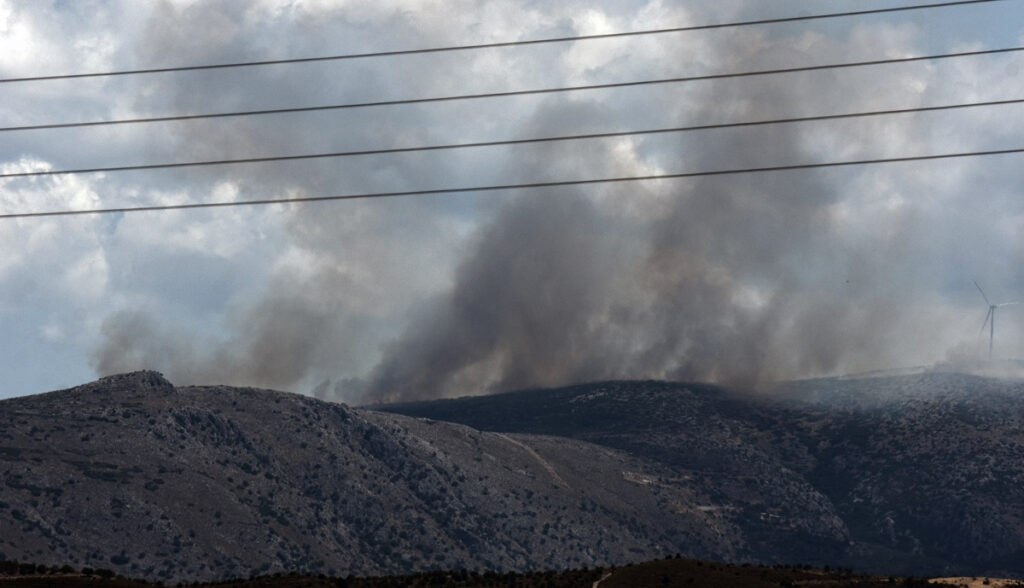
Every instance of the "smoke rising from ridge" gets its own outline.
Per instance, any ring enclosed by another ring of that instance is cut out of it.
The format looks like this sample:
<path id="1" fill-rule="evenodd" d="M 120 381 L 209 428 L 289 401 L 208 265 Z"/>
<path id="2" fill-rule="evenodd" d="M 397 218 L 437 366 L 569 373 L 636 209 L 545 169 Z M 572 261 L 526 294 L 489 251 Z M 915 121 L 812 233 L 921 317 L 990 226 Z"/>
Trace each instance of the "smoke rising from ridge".
<path id="1" fill-rule="evenodd" d="M 614 378 L 659 378 L 714 381 L 749 386 L 761 381 L 835 370 L 847 355 L 847 346 L 883 330 L 894 318 L 886 313 L 864 313 L 857 308 L 888 308 L 888 300 L 865 300 L 878 292 L 851 293 L 856 286 L 838 289 L 847 299 L 830 301 L 805 293 L 811 279 L 799 269 L 823 262 L 836 231 L 828 212 L 836 194 L 816 174 L 781 174 L 773 176 L 718 178 L 688 184 L 667 184 L 652 192 L 643 186 L 611 187 L 602 198 L 563 192 L 518 197 L 495 215 L 456 271 L 454 289 L 418 320 L 386 352 L 369 380 L 367 400 L 422 398 Z M 815 160 L 804 148 L 798 129 L 779 125 L 752 142 L 745 134 L 719 147 L 721 154 L 680 142 L 674 149 L 686 169 L 723 169 L 741 162 L 757 165 L 770 150 L 773 161 L 790 162 Z M 558 167 L 633 174 L 637 169 L 616 169 L 622 154 L 609 149 L 587 151 L 586 159 L 570 151 L 560 155 Z M 526 175 L 544 175 L 550 157 L 527 163 Z M 713 87 L 708 96 L 724 97 Z M 545 116 L 545 127 L 558 116 Z"/>
<path id="2" fill-rule="evenodd" d="M 1012 196 L 1012 164 L 994 160 L 774 173 L 390 202 L 285 208 L 280 225 L 288 243 L 258 290 L 232 299 L 222 320 L 204 336 L 165 324 L 155 309 L 131 305 L 107 317 L 93 363 L 101 374 L 151 366 L 178 382 L 219 382 L 317 390 L 320 396 L 366 402 L 440 397 L 613 378 L 708 380 L 744 386 L 780 379 L 937 361 L 970 340 L 974 306 L 969 279 L 998 276 L 1005 289 L 1024 285 L 1019 262 L 1024 209 Z M 544 136 L 601 130 L 762 119 L 970 100 L 982 79 L 991 96 L 1020 92 L 1021 83 L 996 76 L 1019 57 L 983 62 L 827 72 L 555 97 L 510 103 L 413 108 L 377 115 L 322 118 L 325 135 L 280 121 L 237 121 L 229 137 L 256 151 L 269 135 L 296 152 L 342 148 L 450 142 L 463 137 Z M 306 163 L 302 173 L 236 172 L 233 180 L 248 193 L 326 193 L 554 180 L 764 166 L 998 147 L 1021 122 L 969 112 L 751 128 L 366 160 Z M 787 28 L 773 35 L 751 30 L 665 41 L 551 48 L 526 58 L 477 57 L 465 73 L 451 57 L 450 78 L 411 65 L 394 73 L 353 66 L 343 82 L 308 91 L 301 103 L 364 99 L 359 91 L 443 93 L 447 86 L 477 88 L 474 71 L 491 83 L 499 70 L 517 87 L 542 87 L 552 75 L 561 83 L 651 77 L 650 71 L 736 71 L 907 54 L 916 50 L 919 34 L 911 25 L 855 25 L 833 36 Z M 224 141 L 222 131 L 193 124 L 177 140 L 210 148 Z M 652 2 L 645 9 L 656 22 L 687 22 L 684 10 Z M 295 88 L 264 72 L 250 82 L 254 88 Z M 166 101 L 192 103 L 187 87 L 168 85 Z M 394 15 L 375 25 L 409 30 L 410 22 Z M 987 200 L 976 202 L 966 188 L 987 190 Z M 618 31 L 643 26 L 624 19 L 613 23 Z M 435 30 L 423 46 L 447 43 Z M 242 87 L 225 99 L 257 95 Z M 992 217 L 1009 219 L 990 231 Z"/>

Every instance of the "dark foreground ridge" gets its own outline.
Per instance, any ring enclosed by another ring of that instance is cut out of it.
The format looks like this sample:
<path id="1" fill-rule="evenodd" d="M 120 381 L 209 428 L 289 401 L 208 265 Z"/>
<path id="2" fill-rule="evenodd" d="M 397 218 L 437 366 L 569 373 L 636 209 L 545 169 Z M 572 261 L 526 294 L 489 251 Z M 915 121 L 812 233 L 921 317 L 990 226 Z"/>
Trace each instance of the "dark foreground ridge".
<path id="1" fill-rule="evenodd" d="M 367 410 L 280 392 L 222 387 L 175 387 L 154 371 L 105 378 L 74 389 L 0 401 L 0 559 L 112 570 L 114 574 L 171 584 L 294 573 L 339 578 L 463 569 L 482 574 L 622 566 L 675 554 L 709 560 L 774 564 L 797 562 L 912 575 L 1024 575 L 1024 390 L 1020 383 L 948 374 L 802 382 L 778 391 L 771 400 L 737 396 L 714 386 L 656 382 L 614 382 Z"/>
<path id="2" fill-rule="evenodd" d="M 675 557 L 622 567 L 521 573 L 471 572 L 466 570 L 425 572 L 416 574 L 370 578 L 332 578 L 321 575 L 279 574 L 215 583 L 193 584 L 198 588 L 409 588 L 444 587 L 459 588 L 492 587 L 537 588 L 592 588 L 596 583 L 601 588 L 681 587 L 722 588 L 772 588 L 808 585 L 825 588 L 861 588 L 903 586 L 958 586 L 956 582 L 944 582 L 919 578 L 856 574 L 849 570 L 820 569 L 809 566 L 770 566 L 732 565 Z M 40 565 L 0 562 L 0 586 L 15 588 L 144 588 L 155 584 L 115 576 L 111 570 L 50 569 Z M 1021 584 L 990 582 L 985 585 L 1016 586 Z"/>

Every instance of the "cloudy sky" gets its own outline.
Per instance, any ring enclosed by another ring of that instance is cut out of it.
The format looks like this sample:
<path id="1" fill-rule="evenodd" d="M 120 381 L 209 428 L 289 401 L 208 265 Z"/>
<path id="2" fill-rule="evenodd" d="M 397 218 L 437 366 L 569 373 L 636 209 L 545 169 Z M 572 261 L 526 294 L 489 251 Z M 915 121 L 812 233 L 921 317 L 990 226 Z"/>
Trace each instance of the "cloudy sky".
<path id="1" fill-rule="evenodd" d="M 987 307 L 971 281 L 977 280 L 994 302 L 1024 298 L 1024 178 L 1021 155 L 570 187 L 320 203 L 0 220 L 0 399 L 74 385 L 111 373 L 146 368 L 162 371 L 176 384 L 219 383 L 280 388 L 353 403 L 456 395 L 611 378 L 699 379 L 745 386 L 780 379 L 959 361 L 987 353 L 987 339 L 978 335 Z M 839 19 L 494 49 L 230 69 L 0 84 L 0 127 L 349 103 L 618 82 L 1024 46 L 1024 2 L 1007 1 Z M 332 152 L 648 129 L 1024 98 L 1024 54 L 1005 54 L 893 65 L 492 99 L 192 121 L 0 132 L 0 173 Z M 272 0 L 234 1 L 0 0 L 0 78 L 319 56 L 617 32 L 906 5 L 892 0 L 600 0 L 552 2 L 528 0 Z M 551 143 L 271 163 L 0 179 L 1 213 L 348 194 L 675 173 L 1024 147 L 1024 104 L 937 112 Z M 998 311 L 995 356 L 1024 358 L 1024 307 Z"/>

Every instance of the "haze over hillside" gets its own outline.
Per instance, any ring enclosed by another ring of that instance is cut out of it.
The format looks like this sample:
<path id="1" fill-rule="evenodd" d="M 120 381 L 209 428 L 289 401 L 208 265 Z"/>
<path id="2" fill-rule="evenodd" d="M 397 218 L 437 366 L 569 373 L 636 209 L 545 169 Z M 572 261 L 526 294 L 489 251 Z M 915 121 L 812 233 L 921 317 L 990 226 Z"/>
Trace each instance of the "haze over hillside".
<path id="1" fill-rule="evenodd" d="M 0 559 L 110 568 L 130 576 L 178 582 L 291 570 L 342 575 L 387 574 L 434 568 L 525 570 L 618 564 L 678 553 L 716 560 L 814 563 L 918 574 L 1024 574 L 1024 383 L 948 373 L 796 382 L 769 399 L 739 395 L 712 385 L 658 382 L 609 382 L 454 400 L 361 409 L 281 392 L 216 386 L 176 388 L 154 371 L 105 378 L 77 388 L 0 402 Z"/>

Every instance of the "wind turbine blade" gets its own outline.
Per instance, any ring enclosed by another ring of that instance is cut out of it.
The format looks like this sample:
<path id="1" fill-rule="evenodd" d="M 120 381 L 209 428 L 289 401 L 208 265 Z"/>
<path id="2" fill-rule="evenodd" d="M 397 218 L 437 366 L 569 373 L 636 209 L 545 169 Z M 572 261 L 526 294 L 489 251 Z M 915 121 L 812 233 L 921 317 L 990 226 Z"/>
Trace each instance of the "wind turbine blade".
<path id="1" fill-rule="evenodd" d="M 985 319 L 979 331 L 979 337 L 983 333 L 985 329 L 989 322 L 989 320 L 993 313 L 993 307 L 990 307 L 985 317 Z"/>
<path id="2" fill-rule="evenodd" d="M 997 307 L 1002 307 L 1007 306 L 1018 305 L 1022 303 L 1022 301 L 1013 301 L 1011 302 L 1006 302 L 995 305 Z"/>
<path id="3" fill-rule="evenodd" d="M 991 302 L 990 302 L 985 294 L 976 281 L 974 281 L 974 284 L 984 298 L 985 302 L 991 306 Z"/>

